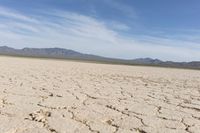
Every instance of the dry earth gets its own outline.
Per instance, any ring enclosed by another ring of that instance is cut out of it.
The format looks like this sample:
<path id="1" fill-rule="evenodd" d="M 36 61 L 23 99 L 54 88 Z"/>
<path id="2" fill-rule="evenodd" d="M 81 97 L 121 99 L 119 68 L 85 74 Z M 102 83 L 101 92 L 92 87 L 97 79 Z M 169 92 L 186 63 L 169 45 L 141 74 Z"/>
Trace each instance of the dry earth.
<path id="1" fill-rule="evenodd" d="M 200 133 L 200 71 L 193 70 L 173 69 L 166 68 L 144 67 L 99 64 L 52 60 L 33 59 L 23 58 L 0 57 L 0 133 L 87 133 L 91 132 L 98 133 L 127 133 L 131 132 L 150 133 Z"/>

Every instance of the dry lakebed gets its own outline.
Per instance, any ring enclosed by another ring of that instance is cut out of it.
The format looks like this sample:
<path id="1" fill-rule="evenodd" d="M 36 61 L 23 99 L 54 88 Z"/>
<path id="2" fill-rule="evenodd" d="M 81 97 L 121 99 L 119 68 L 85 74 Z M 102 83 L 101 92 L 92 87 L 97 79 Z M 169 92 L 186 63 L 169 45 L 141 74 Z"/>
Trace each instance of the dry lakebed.
<path id="1" fill-rule="evenodd" d="M 179 69 L 152 67 L 136 66 L 100 64 L 72 61 L 57 60 L 37 59 L 12 57 L 0 56 L 0 133 L 200 133 L 200 71 L 196 70 Z"/>

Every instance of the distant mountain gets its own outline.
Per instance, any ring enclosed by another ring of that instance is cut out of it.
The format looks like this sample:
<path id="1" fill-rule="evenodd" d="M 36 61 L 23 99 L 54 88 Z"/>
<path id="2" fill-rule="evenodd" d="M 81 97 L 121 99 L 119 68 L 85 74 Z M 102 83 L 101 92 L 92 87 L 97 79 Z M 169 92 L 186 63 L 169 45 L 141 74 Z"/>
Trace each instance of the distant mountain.
<path id="1" fill-rule="evenodd" d="M 162 63 L 162 61 L 158 59 L 144 58 L 138 58 L 131 61 L 135 62 L 133 63 L 142 64 L 158 64 Z"/>
<path id="2" fill-rule="evenodd" d="M 110 59 L 104 57 L 93 55 L 80 53 L 75 51 L 66 49 L 58 48 L 31 48 L 15 49 L 10 47 L 4 46 L 0 46 L 0 54 L 2 55 L 19 56 L 36 57 L 53 58 L 59 58 L 74 59 L 78 59 L 93 60 L 93 59 L 103 60 Z"/>
<path id="3" fill-rule="evenodd" d="M 163 61 L 158 59 L 146 58 L 139 58 L 131 60 L 119 59 L 114 58 L 110 58 L 94 55 L 88 54 L 84 54 L 79 52 L 67 49 L 57 48 L 31 48 L 15 49 L 10 47 L 4 46 L 0 46 L 0 55 L 18 56 L 29 57 L 49 58 L 65 59 L 82 60 L 99 62 L 110 63 L 120 64 L 135 65 L 146 65 L 153 66 L 172 67 L 185 68 L 200 69 L 200 61 L 186 62 L 181 62 Z"/>

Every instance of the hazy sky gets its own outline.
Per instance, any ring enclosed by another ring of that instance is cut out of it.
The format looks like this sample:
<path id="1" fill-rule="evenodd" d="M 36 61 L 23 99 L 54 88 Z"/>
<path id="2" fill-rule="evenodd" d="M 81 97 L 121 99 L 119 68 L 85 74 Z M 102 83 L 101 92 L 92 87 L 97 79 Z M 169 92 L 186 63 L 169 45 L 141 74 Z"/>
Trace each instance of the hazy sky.
<path id="1" fill-rule="evenodd" d="M 0 45 L 5 45 L 17 48 L 30 47 L 58 47 L 70 49 L 85 53 L 95 54 L 103 56 L 112 57 L 131 59 L 141 57 L 147 57 L 156 58 L 164 60 L 185 61 L 200 60 L 200 0 L 0 0 Z"/>

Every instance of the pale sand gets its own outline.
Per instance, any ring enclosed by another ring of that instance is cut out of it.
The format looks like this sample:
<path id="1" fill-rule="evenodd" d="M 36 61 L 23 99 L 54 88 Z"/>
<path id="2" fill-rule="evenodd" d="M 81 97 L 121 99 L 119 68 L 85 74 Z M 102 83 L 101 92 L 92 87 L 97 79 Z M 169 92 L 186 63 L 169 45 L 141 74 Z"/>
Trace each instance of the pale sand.
<path id="1" fill-rule="evenodd" d="M 22 58 L 4 57 L 0 57 L 0 133 L 86 133 L 90 132 L 103 133 L 127 133 L 131 132 L 152 133 L 188 133 L 200 133 L 200 71 L 194 70 L 190 70 L 148 67 L 100 64 L 75 62 L 69 61 L 49 60 Z"/>

